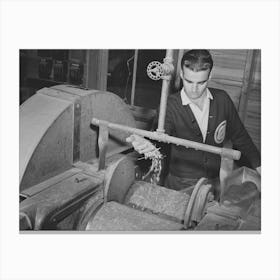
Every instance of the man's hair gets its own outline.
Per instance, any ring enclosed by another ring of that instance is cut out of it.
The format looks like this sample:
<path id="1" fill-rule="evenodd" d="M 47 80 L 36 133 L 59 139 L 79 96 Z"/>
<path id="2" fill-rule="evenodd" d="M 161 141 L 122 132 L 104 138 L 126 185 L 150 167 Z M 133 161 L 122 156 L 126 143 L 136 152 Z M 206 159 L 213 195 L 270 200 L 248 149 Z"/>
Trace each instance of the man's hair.
<path id="1" fill-rule="evenodd" d="M 213 64 L 213 60 L 211 55 L 209 51 L 205 50 L 194 49 L 184 53 L 184 54 L 181 61 L 181 69 L 183 70 L 184 66 L 190 69 L 195 72 L 201 71 L 209 69 L 212 70 Z"/>

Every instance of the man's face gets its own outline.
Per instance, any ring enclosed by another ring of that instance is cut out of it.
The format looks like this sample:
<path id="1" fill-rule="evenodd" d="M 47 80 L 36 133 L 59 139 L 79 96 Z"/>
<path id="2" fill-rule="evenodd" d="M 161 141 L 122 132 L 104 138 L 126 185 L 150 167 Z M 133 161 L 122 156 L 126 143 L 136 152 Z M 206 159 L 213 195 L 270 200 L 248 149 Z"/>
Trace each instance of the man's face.
<path id="1" fill-rule="evenodd" d="M 188 68 L 184 67 L 180 74 L 181 78 L 182 78 L 184 90 L 188 97 L 192 100 L 196 100 L 200 98 L 204 93 L 207 87 L 207 85 L 209 78 L 210 73 L 210 69 L 205 70 L 197 72 L 195 72 Z"/>

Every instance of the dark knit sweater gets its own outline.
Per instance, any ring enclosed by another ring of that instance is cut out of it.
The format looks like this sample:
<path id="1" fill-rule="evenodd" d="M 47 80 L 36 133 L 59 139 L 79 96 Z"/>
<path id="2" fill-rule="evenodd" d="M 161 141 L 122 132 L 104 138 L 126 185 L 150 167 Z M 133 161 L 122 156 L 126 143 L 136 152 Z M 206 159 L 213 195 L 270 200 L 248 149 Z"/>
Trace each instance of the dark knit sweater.
<path id="1" fill-rule="evenodd" d="M 255 168 L 261 165 L 259 152 L 255 146 L 240 119 L 232 101 L 225 91 L 217 89 L 209 88 L 213 98 L 210 102 L 208 125 L 206 139 L 204 143 L 215 146 L 222 147 L 224 142 L 217 143 L 217 128 L 222 122 L 226 121 L 226 135 L 225 140 L 230 139 L 235 148 L 241 151 L 250 162 L 253 168 Z M 200 177 L 214 178 L 219 175 L 220 163 L 221 159 L 219 155 L 212 154 L 207 152 L 199 151 L 181 146 L 171 145 L 171 154 L 169 166 L 169 172 L 173 175 L 186 178 L 202 178 Z M 165 132 L 170 135 L 189 140 L 203 143 L 203 137 L 198 124 L 189 105 L 183 106 L 179 92 L 168 97 L 165 124 Z"/>

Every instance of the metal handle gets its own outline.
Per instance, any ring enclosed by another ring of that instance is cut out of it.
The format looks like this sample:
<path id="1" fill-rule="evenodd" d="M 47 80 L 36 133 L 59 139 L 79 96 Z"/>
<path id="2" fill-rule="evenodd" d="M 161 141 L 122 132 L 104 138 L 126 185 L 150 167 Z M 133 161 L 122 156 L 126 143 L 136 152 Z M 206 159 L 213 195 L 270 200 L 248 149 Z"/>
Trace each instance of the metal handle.
<path id="1" fill-rule="evenodd" d="M 112 123 L 106 121 L 93 118 L 91 123 L 94 125 L 99 126 L 103 125 L 108 127 L 112 129 L 119 130 L 142 136 L 150 139 L 160 141 L 158 142 L 171 143 L 177 145 L 183 146 L 187 148 L 191 148 L 211 153 L 218 154 L 223 157 L 235 160 L 239 160 L 241 155 L 241 151 L 226 148 L 222 148 L 205 144 L 192 141 L 171 136 L 164 133 L 153 132 L 140 129 L 134 128 L 128 126 Z"/>

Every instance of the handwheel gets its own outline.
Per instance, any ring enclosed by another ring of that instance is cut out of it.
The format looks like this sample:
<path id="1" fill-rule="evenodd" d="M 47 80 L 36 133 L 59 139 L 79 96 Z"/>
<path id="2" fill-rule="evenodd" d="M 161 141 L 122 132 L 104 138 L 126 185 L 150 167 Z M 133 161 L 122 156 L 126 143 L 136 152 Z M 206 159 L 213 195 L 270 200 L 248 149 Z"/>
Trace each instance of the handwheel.
<path id="1" fill-rule="evenodd" d="M 156 80 L 160 80 L 163 75 L 163 68 L 161 63 L 157 61 L 153 61 L 148 65 L 147 70 L 147 74 L 151 79 Z"/>

